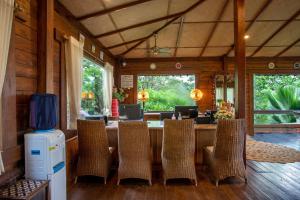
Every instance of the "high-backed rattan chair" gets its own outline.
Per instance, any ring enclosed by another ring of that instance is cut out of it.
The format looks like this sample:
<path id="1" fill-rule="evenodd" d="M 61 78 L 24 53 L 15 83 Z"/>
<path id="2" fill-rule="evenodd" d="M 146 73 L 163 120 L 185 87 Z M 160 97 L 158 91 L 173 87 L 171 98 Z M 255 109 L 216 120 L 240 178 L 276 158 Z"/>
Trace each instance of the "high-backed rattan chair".
<path id="1" fill-rule="evenodd" d="M 152 185 L 151 181 L 152 175 L 152 160 L 150 142 L 150 137 L 147 122 L 137 121 L 128 121 L 124 122 L 119 122 L 118 143 L 119 166 L 118 171 L 118 186 L 121 179 L 130 178 L 137 178 L 144 179 L 148 180 L 150 185 Z"/>
<path id="2" fill-rule="evenodd" d="M 187 178 L 195 181 L 195 185 L 197 185 L 197 180 L 194 157 L 195 153 L 195 143 L 194 120 L 173 120 L 165 119 L 164 122 L 164 127 L 162 147 L 162 151 L 161 156 L 162 160 L 164 183 L 165 184 L 168 179 L 179 178 Z"/>
<path id="3" fill-rule="evenodd" d="M 105 125 L 104 121 L 96 120 L 77 120 L 78 139 L 79 147 L 79 155 L 77 167 L 77 176 L 90 175 L 95 176 L 104 177 L 104 181 L 105 185 L 110 169 L 113 159 L 113 154 L 114 148 L 109 148 L 107 134 L 105 129 Z M 76 176 L 75 182 L 76 184 L 77 178 Z"/>
<path id="4" fill-rule="evenodd" d="M 243 178 L 247 181 L 246 176 L 245 167 L 243 159 L 243 155 L 245 135 L 245 119 L 233 119 L 231 120 L 219 120 L 218 123 L 216 136 L 214 146 L 205 147 L 204 152 L 204 163 L 208 165 L 212 172 L 213 178 L 214 176 L 216 186 L 218 186 L 218 181 L 230 177 L 237 176 Z"/>

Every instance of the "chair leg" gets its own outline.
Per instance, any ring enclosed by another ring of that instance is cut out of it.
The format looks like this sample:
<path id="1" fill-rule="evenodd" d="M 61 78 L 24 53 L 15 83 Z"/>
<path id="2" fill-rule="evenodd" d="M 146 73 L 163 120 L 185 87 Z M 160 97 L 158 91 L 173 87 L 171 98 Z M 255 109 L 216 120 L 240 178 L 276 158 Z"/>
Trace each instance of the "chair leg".
<path id="1" fill-rule="evenodd" d="M 197 179 L 194 179 L 195 186 L 197 186 Z"/>
<path id="2" fill-rule="evenodd" d="M 77 177 L 76 175 L 74 182 L 74 184 L 77 184 L 78 175 Z"/>
<path id="3" fill-rule="evenodd" d="M 104 177 L 104 183 L 106 186 L 107 182 L 107 177 Z"/>
<path id="4" fill-rule="evenodd" d="M 215 182 L 216 187 L 220 186 L 219 185 L 219 181 L 218 178 Z"/>
<path id="5" fill-rule="evenodd" d="M 246 176 L 244 177 L 245 183 L 246 184 L 247 184 L 247 180 L 248 181 Z"/>
<path id="6" fill-rule="evenodd" d="M 118 186 L 120 183 L 120 179 L 118 179 L 117 184 Z"/>
<path id="7" fill-rule="evenodd" d="M 167 181 L 164 177 L 164 184 L 166 187 L 166 181 Z"/>
<path id="8" fill-rule="evenodd" d="M 150 178 L 149 181 L 149 185 L 152 186 L 152 182 Z"/>

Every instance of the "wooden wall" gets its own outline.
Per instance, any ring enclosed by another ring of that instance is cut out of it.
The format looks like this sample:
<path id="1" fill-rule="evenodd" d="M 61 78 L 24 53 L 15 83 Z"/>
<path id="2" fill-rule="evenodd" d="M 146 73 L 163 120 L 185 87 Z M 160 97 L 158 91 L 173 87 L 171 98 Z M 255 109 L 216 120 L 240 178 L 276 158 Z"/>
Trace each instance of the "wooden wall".
<path id="1" fill-rule="evenodd" d="M 3 156 L 5 168 L 5 173 L 0 178 L 0 185 L 17 176 L 23 173 L 24 156 L 23 155 L 23 136 L 29 125 L 29 109 L 28 104 L 30 95 L 36 92 L 37 86 L 37 7 L 37 0 L 18 0 L 18 3 L 24 8 L 23 17 L 23 21 L 15 17 L 12 35 L 13 41 L 11 45 L 12 50 L 9 58 L 8 63 L 13 63 L 13 65 L 8 64 L 3 94 L 3 113 L 5 119 L 12 117 L 14 120 L 4 122 L 4 128 L 3 145 L 4 149 Z"/>

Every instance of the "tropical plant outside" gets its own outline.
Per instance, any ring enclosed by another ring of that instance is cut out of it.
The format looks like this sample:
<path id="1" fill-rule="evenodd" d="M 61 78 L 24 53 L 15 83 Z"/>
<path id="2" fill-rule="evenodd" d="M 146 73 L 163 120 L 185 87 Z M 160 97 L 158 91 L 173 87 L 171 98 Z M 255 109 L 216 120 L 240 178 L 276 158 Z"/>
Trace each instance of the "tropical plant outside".
<path id="1" fill-rule="evenodd" d="M 161 75 L 159 76 L 138 76 L 138 91 L 145 89 L 149 92 L 149 100 L 145 104 L 144 111 L 172 111 L 176 105 L 180 105 L 184 106 L 195 105 L 195 102 L 190 98 L 190 94 L 191 90 L 195 88 L 195 75 L 185 75 L 167 76 Z"/>
<path id="2" fill-rule="evenodd" d="M 83 79 L 82 92 L 88 93 L 92 92 L 93 94 L 93 98 L 82 98 L 81 105 L 82 109 L 86 112 L 91 115 L 96 115 L 102 113 L 103 105 L 103 80 L 102 82 L 103 76 L 103 70 L 100 65 L 91 61 L 88 59 L 84 58 L 82 64 Z"/>
<path id="3" fill-rule="evenodd" d="M 254 78 L 254 110 L 291 110 L 293 111 L 300 110 L 300 75 L 256 75 Z M 299 116 L 292 113 L 288 113 L 286 114 L 255 114 L 254 119 L 255 124 L 263 124 L 286 123 L 299 123 Z"/>

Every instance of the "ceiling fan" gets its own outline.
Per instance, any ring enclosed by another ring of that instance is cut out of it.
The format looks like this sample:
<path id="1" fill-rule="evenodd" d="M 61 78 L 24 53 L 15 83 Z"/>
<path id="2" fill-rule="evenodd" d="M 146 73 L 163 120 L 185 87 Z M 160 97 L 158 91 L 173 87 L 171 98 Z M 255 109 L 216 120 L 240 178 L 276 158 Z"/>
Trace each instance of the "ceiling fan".
<path id="1" fill-rule="evenodd" d="M 154 46 L 149 49 L 148 52 L 152 54 L 154 56 L 160 56 L 158 55 L 165 56 L 163 55 L 168 56 L 171 54 L 171 49 L 169 48 L 162 48 L 157 46 L 157 38 L 158 36 L 156 32 L 154 35 L 155 42 Z"/>

